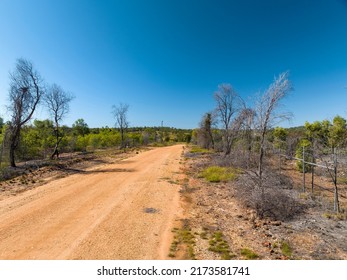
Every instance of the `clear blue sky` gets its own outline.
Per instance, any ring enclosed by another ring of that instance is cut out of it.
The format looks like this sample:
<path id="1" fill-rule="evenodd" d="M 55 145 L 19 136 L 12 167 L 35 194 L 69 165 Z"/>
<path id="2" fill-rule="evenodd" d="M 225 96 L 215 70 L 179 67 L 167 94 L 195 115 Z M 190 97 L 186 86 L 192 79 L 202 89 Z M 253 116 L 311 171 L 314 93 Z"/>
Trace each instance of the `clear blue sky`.
<path id="1" fill-rule="evenodd" d="M 213 93 L 220 83 L 230 83 L 244 99 L 249 100 L 256 92 L 265 90 L 278 73 L 288 70 L 295 89 L 284 102 L 286 111 L 292 111 L 294 117 L 290 126 L 302 125 L 306 121 L 330 119 L 338 113 L 347 119 L 347 0 L 225 0 L 140 0 L 89 1 L 85 0 L 0 0 L 0 115 L 8 120 L 8 114 L 5 107 L 8 94 L 8 72 L 14 68 L 16 59 L 22 57 L 32 61 L 47 83 L 56 83 L 76 95 L 64 123 L 70 125 L 78 118 L 84 118 L 90 127 L 113 126 L 114 122 L 111 113 L 111 106 L 121 102 L 130 104 L 129 117 L 131 126 L 153 126 L 162 124 L 182 128 L 195 128 L 204 112 L 214 109 Z M 35 116 L 40 119 L 46 117 L 43 108 Z"/>

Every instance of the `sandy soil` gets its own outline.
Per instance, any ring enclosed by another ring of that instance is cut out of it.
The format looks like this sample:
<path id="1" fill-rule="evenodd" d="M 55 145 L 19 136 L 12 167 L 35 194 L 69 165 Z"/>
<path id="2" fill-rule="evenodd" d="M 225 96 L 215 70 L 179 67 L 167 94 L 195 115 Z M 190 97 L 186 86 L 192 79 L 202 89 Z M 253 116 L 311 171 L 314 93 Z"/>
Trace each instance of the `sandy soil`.
<path id="1" fill-rule="evenodd" d="M 63 178 L 55 180 L 49 183 L 0 201 L 0 259 L 166 259 L 171 241 L 171 231 L 174 220 L 181 215 L 182 210 L 180 206 L 179 191 L 179 185 L 173 182 L 179 177 L 180 161 L 183 145 L 177 145 L 144 152 L 115 164 L 106 164 Z"/>

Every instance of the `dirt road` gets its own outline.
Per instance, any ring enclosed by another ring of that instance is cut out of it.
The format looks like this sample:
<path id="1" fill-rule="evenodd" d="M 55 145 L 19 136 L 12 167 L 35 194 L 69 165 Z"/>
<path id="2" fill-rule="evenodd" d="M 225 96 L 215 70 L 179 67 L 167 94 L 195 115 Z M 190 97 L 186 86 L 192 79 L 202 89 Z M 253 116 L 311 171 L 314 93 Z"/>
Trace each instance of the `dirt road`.
<path id="1" fill-rule="evenodd" d="M 115 164 L 109 164 L 56 180 L 34 189 L 0 201 L 0 259 L 167 259 L 170 243 L 172 224 L 175 218 L 180 215 L 179 194 L 179 185 L 172 182 L 179 177 L 179 162 L 183 146 L 178 145 L 169 147 L 160 148 L 144 152 Z"/>

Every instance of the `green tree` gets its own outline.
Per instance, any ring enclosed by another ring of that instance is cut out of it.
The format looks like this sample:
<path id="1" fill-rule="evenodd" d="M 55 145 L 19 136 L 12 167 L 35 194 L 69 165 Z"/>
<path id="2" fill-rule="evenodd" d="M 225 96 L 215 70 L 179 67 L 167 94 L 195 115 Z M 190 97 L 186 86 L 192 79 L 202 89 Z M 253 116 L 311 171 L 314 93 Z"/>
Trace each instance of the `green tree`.
<path id="1" fill-rule="evenodd" d="M 303 152 L 305 149 L 305 162 L 312 162 L 313 160 L 312 155 L 313 154 L 306 152 L 312 148 L 312 144 L 309 140 L 305 139 L 302 139 L 299 143 L 297 148 L 295 156 L 300 159 L 304 159 L 303 158 Z M 303 170 L 303 162 L 300 160 L 299 160 L 296 162 L 297 168 L 300 172 L 304 172 L 306 173 L 311 171 L 312 169 L 312 165 L 306 164 L 305 165 L 305 170 Z"/>
<path id="2" fill-rule="evenodd" d="M 41 154 L 44 159 L 47 155 L 50 149 L 54 143 L 54 137 L 52 133 L 54 129 L 53 122 L 50 120 L 42 120 L 44 121 L 38 120 L 34 120 L 34 126 L 33 130 L 36 130 L 35 137 L 37 137 L 38 144 L 40 148 L 40 152 Z"/>
<path id="3" fill-rule="evenodd" d="M 333 149 L 341 146 L 343 143 L 345 139 L 346 135 L 346 120 L 340 116 L 339 117 L 338 115 L 334 117 L 332 124 L 329 129 L 329 143 L 331 148 Z"/>
<path id="4" fill-rule="evenodd" d="M 83 118 L 79 118 L 81 119 L 76 120 L 72 126 L 74 134 L 77 135 L 81 135 L 83 137 L 91 132 L 90 131 L 90 130 L 87 123 L 85 122 Z"/>
<path id="5" fill-rule="evenodd" d="M 288 135 L 288 131 L 285 129 L 281 127 L 275 127 L 275 129 L 273 131 L 274 143 L 275 147 L 279 149 L 283 149 L 285 148 L 286 140 Z"/>

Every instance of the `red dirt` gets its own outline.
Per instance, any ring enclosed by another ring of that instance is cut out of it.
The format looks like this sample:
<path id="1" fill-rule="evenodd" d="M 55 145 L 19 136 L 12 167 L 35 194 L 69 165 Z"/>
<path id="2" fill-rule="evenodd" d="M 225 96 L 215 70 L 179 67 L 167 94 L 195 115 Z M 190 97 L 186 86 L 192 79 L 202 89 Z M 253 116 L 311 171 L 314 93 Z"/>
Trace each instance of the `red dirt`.
<path id="1" fill-rule="evenodd" d="M 83 172 L 59 179 L 0 201 L 0 259 L 165 259 L 169 250 L 171 239 L 171 230 L 173 222 L 180 214 L 179 186 L 168 181 L 178 176 L 180 159 L 183 145 L 176 145 L 147 151 L 114 164 L 106 164 L 91 168 Z"/>

